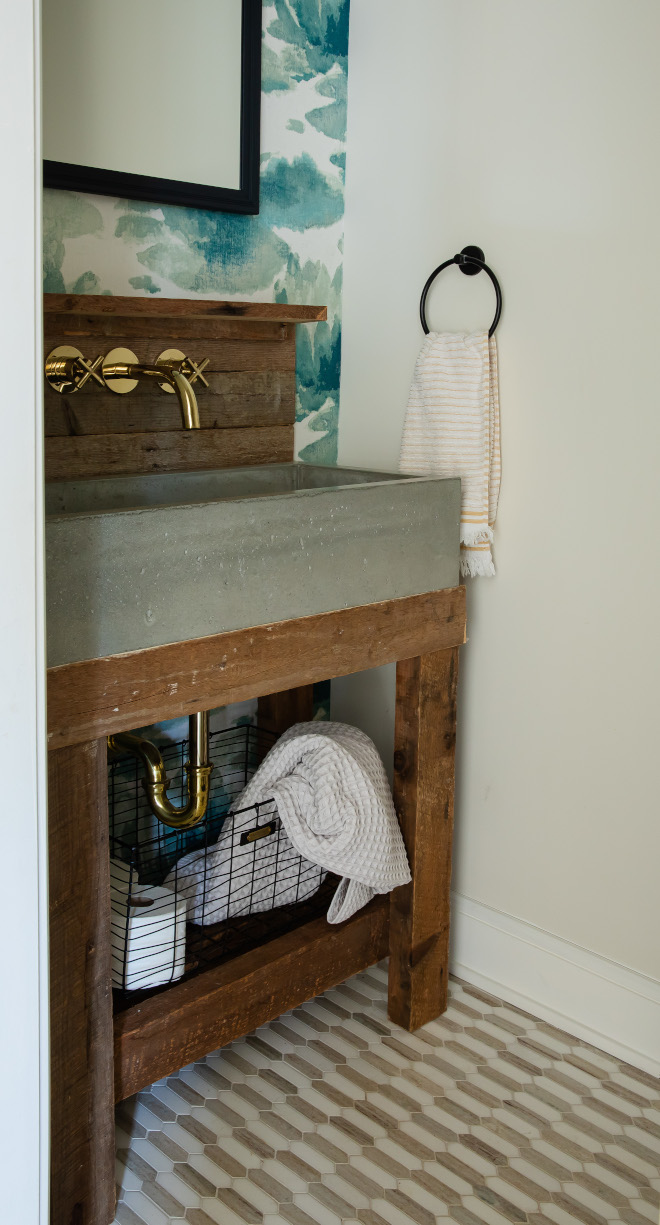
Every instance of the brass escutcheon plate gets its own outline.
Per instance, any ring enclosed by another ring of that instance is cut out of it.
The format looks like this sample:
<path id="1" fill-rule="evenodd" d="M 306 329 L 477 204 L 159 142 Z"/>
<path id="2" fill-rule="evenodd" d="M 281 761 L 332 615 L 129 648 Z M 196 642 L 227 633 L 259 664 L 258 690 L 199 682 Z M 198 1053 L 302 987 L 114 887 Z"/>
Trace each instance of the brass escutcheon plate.
<path id="1" fill-rule="evenodd" d="M 133 364 L 138 364 L 138 358 L 130 349 L 122 347 L 117 347 L 108 352 L 103 361 L 102 370 L 104 382 L 109 389 L 118 394 L 126 394 L 134 390 L 138 383 L 137 379 L 130 378 L 108 374 L 108 370 L 115 366 Z"/>
<path id="2" fill-rule="evenodd" d="M 163 362 L 180 362 L 186 360 L 186 355 L 178 349 L 173 348 L 166 350 L 159 354 L 156 360 L 156 364 Z M 159 386 L 168 393 L 175 394 L 175 390 L 173 386 L 165 382 L 160 382 Z"/>

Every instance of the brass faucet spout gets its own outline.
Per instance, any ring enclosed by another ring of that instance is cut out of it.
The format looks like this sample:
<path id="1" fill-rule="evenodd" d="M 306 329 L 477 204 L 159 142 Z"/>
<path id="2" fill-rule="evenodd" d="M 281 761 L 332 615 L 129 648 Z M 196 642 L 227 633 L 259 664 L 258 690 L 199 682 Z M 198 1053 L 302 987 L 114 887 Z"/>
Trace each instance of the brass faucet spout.
<path id="1" fill-rule="evenodd" d="M 162 757 L 158 749 L 152 742 L 131 733 L 121 733 L 108 737 L 108 749 L 114 754 L 130 753 L 143 763 L 146 774 L 143 785 L 150 808 L 163 824 L 171 828 L 182 830 L 190 828 L 201 821 L 207 810 L 209 795 L 210 777 L 213 767 L 208 760 L 208 712 L 199 712 L 189 717 L 189 760 L 184 767 L 187 783 L 187 799 L 182 808 L 178 808 L 169 800 L 167 793 L 170 783 Z"/>
<path id="2" fill-rule="evenodd" d="M 166 382 L 176 392 L 180 405 L 183 427 L 187 429 L 200 429 L 199 411 L 195 393 L 188 379 L 181 371 L 176 362 L 159 362 L 153 363 L 123 362 L 109 363 L 103 364 L 103 379 L 114 390 L 121 390 L 113 387 L 113 380 L 129 380 L 134 381 L 142 377 L 156 377 L 161 383 Z"/>

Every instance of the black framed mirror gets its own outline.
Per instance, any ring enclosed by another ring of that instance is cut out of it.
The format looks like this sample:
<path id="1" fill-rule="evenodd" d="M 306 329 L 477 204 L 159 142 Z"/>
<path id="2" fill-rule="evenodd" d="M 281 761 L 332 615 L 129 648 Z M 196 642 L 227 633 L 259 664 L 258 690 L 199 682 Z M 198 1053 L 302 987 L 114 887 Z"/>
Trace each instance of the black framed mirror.
<path id="1" fill-rule="evenodd" d="M 147 202 L 253 214 L 259 211 L 262 0 L 139 0 L 42 0 L 42 18 L 44 187 L 110 195 Z"/>

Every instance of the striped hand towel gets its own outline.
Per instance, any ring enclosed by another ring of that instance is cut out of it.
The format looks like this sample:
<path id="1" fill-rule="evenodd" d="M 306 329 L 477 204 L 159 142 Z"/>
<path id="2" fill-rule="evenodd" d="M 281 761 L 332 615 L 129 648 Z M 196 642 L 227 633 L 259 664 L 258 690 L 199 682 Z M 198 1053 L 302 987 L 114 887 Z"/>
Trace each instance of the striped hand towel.
<path id="1" fill-rule="evenodd" d="M 400 462 L 401 471 L 413 475 L 460 476 L 462 484 L 460 535 L 460 571 L 463 576 L 492 576 L 495 572 L 491 551 L 500 485 L 500 440 L 496 342 L 485 332 L 458 334 L 430 332 L 426 337 L 415 366 L 404 426 Z"/>

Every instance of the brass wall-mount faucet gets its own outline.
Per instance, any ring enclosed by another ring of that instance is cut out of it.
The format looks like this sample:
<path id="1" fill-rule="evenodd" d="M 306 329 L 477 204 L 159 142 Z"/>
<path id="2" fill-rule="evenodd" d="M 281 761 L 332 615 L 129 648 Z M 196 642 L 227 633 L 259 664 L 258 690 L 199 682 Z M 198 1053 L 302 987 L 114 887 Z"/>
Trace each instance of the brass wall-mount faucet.
<path id="1" fill-rule="evenodd" d="M 209 360 L 198 366 L 188 360 L 182 352 L 173 349 L 162 352 L 154 363 L 140 363 L 133 351 L 123 348 L 115 348 L 106 355 L 102 365 L 103 379 L 107 387 L 119 394 L 126 394 L 132 391 L 141 377 L 156 377 L 164 390 L 176 392 L 180 405 L 184 429 L 200 429 L 198 404 L 191 384 L 199 377 L 208 386 L 202 372 Z"/>
<path id="2" fill-rule="evenodd" d="M 208 383 L 203 373 L 209 359 L 196 363 L 179 350 L 169 349 L 160 354 L 153 363 L 140 363 L 133 351 L 122 347 L 114 348 L 104 357 L 100 356 L 89 363 L 78 350 L 70 346 L 59 346 L 48 355 L 45 365 L 46 378 L 52 388 L 60 394 L 74 394 L 91 378 L 102 387 L 106 387 L 117 394 L 128 394 L 135 388 L 142 377 L 155 377 L 164 391 L 176 393 L 180 404 L 183 428 L 188 429 L 200 429 L 199 409 L 192 385 L 198 378 L 207 388 Z"/>

